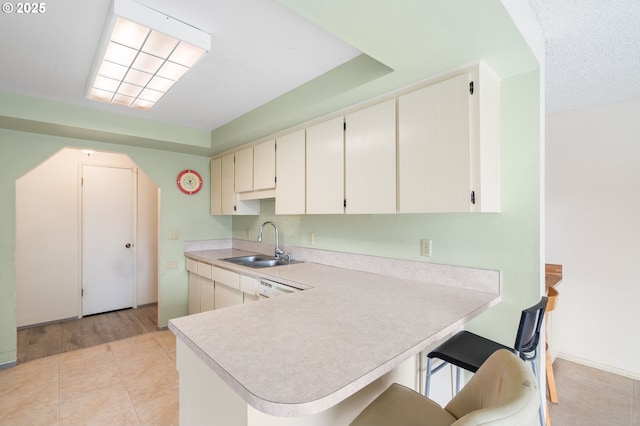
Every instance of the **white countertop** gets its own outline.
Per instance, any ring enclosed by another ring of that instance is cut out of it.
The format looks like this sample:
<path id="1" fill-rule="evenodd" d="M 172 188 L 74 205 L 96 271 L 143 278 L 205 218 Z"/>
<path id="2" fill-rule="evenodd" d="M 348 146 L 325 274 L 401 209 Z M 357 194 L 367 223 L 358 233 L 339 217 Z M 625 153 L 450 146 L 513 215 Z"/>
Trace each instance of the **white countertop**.
<path id="1" fill-rule="evenodd" d="M 314 288 L 293 294 L 170 320 L 169 328 L 238 394 L 256 409 L 275 416 L 299 416 L 317 413 L 342 401 L 420 351 L 430 346 L 500 300 L 499 294 L 412 280 L 407 280 L 313 263 L 301 263 L 258 270 L 236 266 L 216 259 L 248 254 L 235 248 L 186 253 L 189 257 L 248 275 L 263 276 L 283 282 L 301 282 Z"/>

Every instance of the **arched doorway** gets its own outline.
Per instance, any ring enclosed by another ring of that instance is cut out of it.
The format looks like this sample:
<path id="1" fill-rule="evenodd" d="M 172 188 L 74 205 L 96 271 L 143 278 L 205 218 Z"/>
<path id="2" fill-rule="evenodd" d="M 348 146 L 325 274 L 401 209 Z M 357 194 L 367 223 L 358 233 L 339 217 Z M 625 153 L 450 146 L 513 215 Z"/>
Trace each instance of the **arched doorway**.
<path id="1" fill-rule="evenodd" d="M 83 265 L 82 192 L 82 171 L 84 166 L 105 166 L 129 169 L 135 173 L 134 210 L 135 232 L 133 238 L 135 245 L 133 307 L 158 302 L 158 210 L 159 188 L 126 154 L 109 152 L 97 152 L 65 147 L 16 181 L 16 315 L 18 328 L 82 317 L 82 269 L 91 265 Z"/>

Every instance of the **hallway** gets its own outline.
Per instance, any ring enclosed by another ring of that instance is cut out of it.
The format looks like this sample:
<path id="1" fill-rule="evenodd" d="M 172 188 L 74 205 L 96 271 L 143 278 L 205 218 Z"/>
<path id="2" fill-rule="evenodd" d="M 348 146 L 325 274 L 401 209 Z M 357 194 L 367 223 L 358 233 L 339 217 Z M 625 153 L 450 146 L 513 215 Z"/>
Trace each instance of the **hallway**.
<path id="1" fill-rule="evenodd" d="M 21 329 L 17 332 L 17 356 L 20 363 L 106 343 L 146 333 L 157 331 L 157 304 L 155 303 L 132 309 L 127 309 L 89 316 L 78 319 Z"/>

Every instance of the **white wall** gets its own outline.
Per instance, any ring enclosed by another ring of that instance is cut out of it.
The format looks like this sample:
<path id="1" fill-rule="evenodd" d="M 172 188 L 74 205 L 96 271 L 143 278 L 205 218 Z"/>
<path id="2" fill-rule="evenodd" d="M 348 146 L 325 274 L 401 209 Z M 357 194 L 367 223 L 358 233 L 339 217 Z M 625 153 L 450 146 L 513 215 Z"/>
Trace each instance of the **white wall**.
<path id="1" fill-rule="evenodd" d="M 139 169 L 138 177 L 137 204 L 137 232 L 136 267 L 137 305 L 143 305 L 158 302 L 158 243 L 159 225 L 158 221 L 159 215 L 159 189 L 149 176 Z"/>
<path id="2" fill-rule="evenodd" d="M 637 330 L 640 293 L 640 98 L 628 101 L 599 107 L 547 116 L 546 155 L 546 262 L 564 265 L 564 278 L 558 288 L 560 294 L 557 310 L 552 313 L 550 334 L 552 354 L 640 379 L 640 342 Z"/>
<path id="3" fill-rule="evenodd" d="M 76 317 L 81 313 L 80 302 L 80 244 L 79 223 L 80 164 L 106 164 L 114 166 L 138 167 L 126 154 L 96 152 L 89 157 L 80 150 L 64 148 L 16 181 L 16 307 L 17 327 Z M 138 250 L 137 304 L 157 302 L 157 213 L 157 186 L 143 173 L 139 173 Z"/>

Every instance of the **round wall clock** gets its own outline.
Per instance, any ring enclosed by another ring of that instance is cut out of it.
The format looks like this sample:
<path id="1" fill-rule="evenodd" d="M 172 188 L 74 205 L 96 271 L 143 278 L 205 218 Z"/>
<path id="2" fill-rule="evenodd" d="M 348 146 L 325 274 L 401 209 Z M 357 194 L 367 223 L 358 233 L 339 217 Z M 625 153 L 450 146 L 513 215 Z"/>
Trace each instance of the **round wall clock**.
<path id="1" fill-rule="evenodd" d="M 195 171 L 186 169 L 179 173 L 177 179 L 177 186 L 183 193 L 188 194 L 194 194 L 198 192 L 202 187 L 203 183 L 201 176 Z"/>

